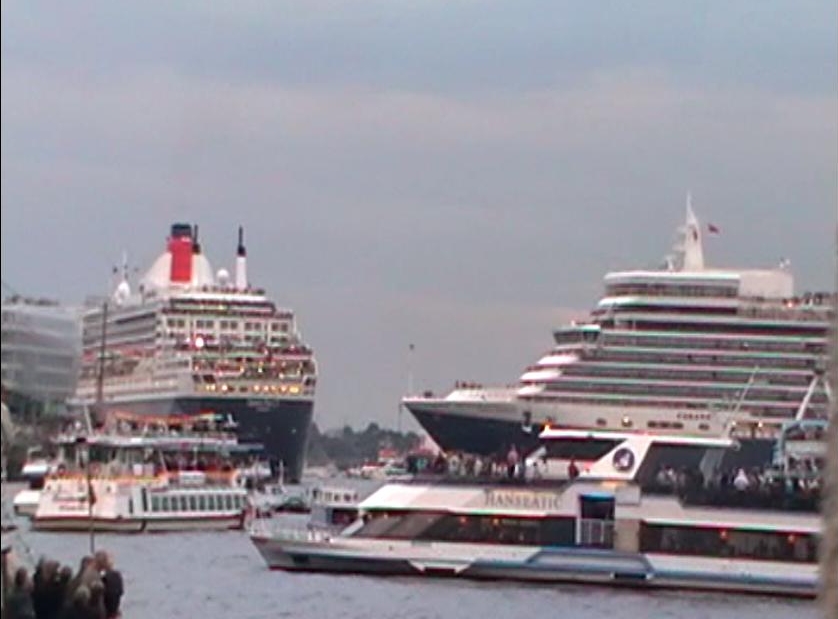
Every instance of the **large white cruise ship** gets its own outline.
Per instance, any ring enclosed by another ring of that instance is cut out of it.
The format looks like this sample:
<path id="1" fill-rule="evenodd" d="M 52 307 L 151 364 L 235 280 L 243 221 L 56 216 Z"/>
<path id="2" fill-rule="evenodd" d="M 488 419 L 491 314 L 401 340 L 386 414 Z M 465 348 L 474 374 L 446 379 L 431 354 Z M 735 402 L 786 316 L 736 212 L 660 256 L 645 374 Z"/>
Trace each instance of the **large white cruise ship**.
<path id="1" fill-rule="evenodd" d="M 660 269 L 611 272 L 604 277 L 605 293 L 587 319 L 554 330 L 555 346 L 524 371 L 515 387 L 492 389 L 461 385 L 443 398 L 427 392 L 420 396 L 408 395 L 402 402 L 442 449 L 487 454 L 503 453 L 512 445 L 533 445 L 539 429 L 545 425 L 568 428 L 668 431 L 712 436 L 729 431 L 740 439 L 743 462 L 769 458 L 771 446 L 783 423 L 798 417 L 825 417 L 829 387 L 823 379 L 826 357 L 828 325 L 837 305 L 835 292 L 796 295 L 787 261 L 772 269 L 724 269 L 705 266 L 702 244 L 702 229 L 688 203 L 686 221 L 671 254 Z"/>
<path id="2" fill-rule="evenodd" d="M 317 370 L 312 351 L 301 339 L 292 310 L 280 308 L 261 290 L 251 286 L 247 277 L 246 253 L 240 228 L 234 277 L 225 268 L 214 273 L 198 242 L 197 228 L 186 224 L 174 224 L 166 248 L 132 291 L 126 269 L 110 300 L 88 310 L 83 317 L 81 374 L 72 404 L 106 412 L 112 410 L 156 414 L 192 414 L 210 412 L 233 415 L 240 441 L 261 443 L 268 454 L 292 481 L 301 477 L 313 407 Z"/>

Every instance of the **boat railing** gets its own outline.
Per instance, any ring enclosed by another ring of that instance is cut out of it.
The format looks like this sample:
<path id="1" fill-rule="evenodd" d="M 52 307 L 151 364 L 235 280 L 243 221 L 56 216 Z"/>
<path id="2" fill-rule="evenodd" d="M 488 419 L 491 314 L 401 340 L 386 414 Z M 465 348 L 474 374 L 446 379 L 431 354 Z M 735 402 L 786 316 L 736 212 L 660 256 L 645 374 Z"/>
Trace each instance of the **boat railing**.
<path id="1" fill-rule="evenodd" d="M 734 487 L 717 487 L 709 486 L 675 487 L 653 484 L 643 485 L 643 493 L 647 495 L 675 496 L 685 505 L 691 506 L 735 508 L 753 510 L 817 513 L 820 509 L 821 497 L 820 487 L 816 486 L 805 488 L 799 487 L 800 480 L 774 480 L 772 483 L 740 490 Z"/>
<path id="2" fill-rule="evenodd" d="M 298 527 L 273 527 L 266 525 L 265 519 L 257 519 L 251 528 L 251 534 L 253 535 L 270 537 L 275 540 L 290 542 L 330 542 L 334 534 L 327 530 L 310 527 L 306 528 Z"/>
<path id="3" fill-rule="evenodd" d="M 578 520 L 579 543 L 581 546 L 603 548 L 612 548 L 614 540 L 614 520 L 592 519 L 583 519 Z"/>
<path id="4" fill-rule="evenodd" d="M 158 487 L 172 486 L 177 487 L 216 486 L 227 487 L 236 485 L 237 475 L 236 471 L 176 471 L 157 473 L 143 469 L 134 472 L 129 468 L 115 467 L 105 467 L 92 470 L 89 476 L 85 470 L 60 470 L 48 477 L 53 480 L 85 483 L 88 478 L 92 481 L 108 481 L 127 484 L 141 484 Z"/>

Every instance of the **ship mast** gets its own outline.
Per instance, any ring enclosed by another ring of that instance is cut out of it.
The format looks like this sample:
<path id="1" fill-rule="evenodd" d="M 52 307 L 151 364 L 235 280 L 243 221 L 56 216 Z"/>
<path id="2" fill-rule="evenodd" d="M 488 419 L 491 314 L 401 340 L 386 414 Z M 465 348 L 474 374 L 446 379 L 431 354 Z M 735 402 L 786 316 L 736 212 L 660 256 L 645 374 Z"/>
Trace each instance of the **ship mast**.
<path id="1" fill-rule="evenodd" d="M 100 347 L 98 363 L 96 389 L 95 411 L 98 416 L 103 414 L 103 407 L 104 397 L 103 393 L 104 389 L 104 378 L 106 347 L 107 333 L 108 301 L 103 301 L 102 310 L 101 333 Z M 92 430 L 90 417 L 88 413 L 86 421 L 88 426 L 88 431 Z"/>

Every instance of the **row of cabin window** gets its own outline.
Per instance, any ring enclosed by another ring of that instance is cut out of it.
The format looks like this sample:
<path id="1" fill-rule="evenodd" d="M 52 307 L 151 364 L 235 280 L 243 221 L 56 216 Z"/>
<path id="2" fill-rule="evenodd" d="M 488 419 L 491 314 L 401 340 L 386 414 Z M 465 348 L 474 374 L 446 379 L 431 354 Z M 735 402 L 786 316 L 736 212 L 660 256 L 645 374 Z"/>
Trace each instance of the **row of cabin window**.
<path id="1" fill-rule="evenodd" d="M 462 516 L 429 512 L 379 512 L 366 514 L 364 526 L 354 535 L 368 538 L 529 545 L 576 546 L 576 518 L 559 517 L 538 519 L 494 516 Z M 640 534 L 640 551 L 700 556 L 783 561 L 788 562 L 812 563 L 817 561 L 818 538 L 814 535 L 778 532 L 767 532 L 708 528 L 648 525 L 643 523 Z"/>
<path id="2" fill-rule="evenodd" d="M 673 353 L 671 349 L 647 346 L 645 349 L 628 351 L 612 349 L 589 352 L 590 357 L 611 364 L 634 363 L 642 363 L 655 367 L 663 365 L 691 366 L 695 364 L 704 365 L 717 365 L 720 371 L 727 371 L 737 368 L 746 368 L 751 372 L 756 365 L 761 368 L 804 369 L 816 367 L 817 357 L 811 356 L 796 358 L 786 355 L 766 358 L 764 353 L 757 351 L 751 351 L 757 354 L 724 354 L 692 347 L 678 347 L 684 350 L 679 353 Z"/>
<path id="3" fill-rule="evenodd" d="M 620 346 L 639 347 L 647 346 L 664 348 L 687 348 L 699 350 L 724 350 L 758 352 L 798 352 L 822 354 L 826 347 L 825 339 L 817 334 L 812 337 L 820 337 L 814 341 L 793 337 L 789 334 L 781 334 L 771 333 L 759 339 L 749 340 L 731 328 L 727 334 L 722 328 L 719 334 L 723 336 L 735 334 L 737 338 L 722 339 L 712 336 L 694 337 L 688 332 L 676 337 L 672 337 L 673 329 L 665 329 L 654 331 L 647 328 L 630 334 L 623 332 L 609 331 L 602 336 L 604 344 L 611 348 Z M 766 337 L 777 338 L 765 341 Z"/>
<path id="4" fill-rule="evenodd" d="M 653 525 L 645 524 L 641 525 L 640 548 L 641 552 L 651 552 L 716 557 L 770 560 L 803 563 L 813 563 L 817 562 L 818 535 L 785 532 L 740 530 L 732 529 Z"/>
<path id="5" fill-rule="evenodd" d="M 439 541 L 520 545 L 575 546 L 576 528 L 575 517 L 556 517 L 539 519 L 481 515 L 457 515 L 434 512 L 372 512 L 365 515 L 366 524 L 354 535 L 360 537 L 430 541 Z"/>
<path id="6" fill-rule="evenodd" d="M 242 325 L 245 331 L 258 331 L 269 330 L 287 333 L 289 330 L 289 324 L 284 322 L 265 323 L 261 322 L 241 322 L 230 320 L 219 320 L 218 325 L 221 330 L 238 330 Z M 194 321 L 195 328 L 203 328 L 214 329 L 217 321 L 210 319 L 198 319 Z M 166 325 L 170 328 L 186 328 L 187 322 L 183 319 L 168 319 Z"/>
<path id="7" fill-rule="evenodd" d="M 151 496 L 151 511 L 175 512 L 198 511 L 230 511 L 243 509 L 245 505 L 245 497 L 239 495 L 223 494 L 213 494 L 211 495 L 191 495 L 157 496 Z"/>

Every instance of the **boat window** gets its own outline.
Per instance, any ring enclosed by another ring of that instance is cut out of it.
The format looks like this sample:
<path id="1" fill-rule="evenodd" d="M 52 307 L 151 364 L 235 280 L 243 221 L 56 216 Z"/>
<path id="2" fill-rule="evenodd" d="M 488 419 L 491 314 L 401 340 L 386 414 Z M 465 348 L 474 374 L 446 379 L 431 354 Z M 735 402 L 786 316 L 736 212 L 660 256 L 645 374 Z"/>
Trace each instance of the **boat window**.
<path id="1" fill-rule="evenodd" d="M 152 496 L 151 499 L 151 510 L 154 512 L 160 511 L 160 497 L 156 496 Z"/>
<path id="2" fill-rule="evenodd" d="M 177 496 L 172 496 L 171 499 L 171 511 L 175 512 L 179 511 L 180 504 L 179 497 Z"/>
<path id="3" fill-rule="evenodd" d="M 142 508 L 143 512 L 147 512 L 148 510 L 148 492 L 147 488 L 143 488 L 141 492 Z"/>
<path id="4" fill-rule="evenodd" d="M 162 511 L 170 511 L 170 505 L 169 501 L 170 497 L 166 496 L 162 496 L 161 499 Z"/>
<path id="5" fill-rule="evenodd" d="M 224 497 L 225 501 L 225 506 L 227 510 L 232 510 L 233 508 L 233 501 L 232 496 L 228 494 Z"/>
<path id="6" fill-rule="evenodd" d="M 197 498 L 195 495 L 192 495 L 188 497 L 189 501 L 189 510 L 192 511 L 197 511 L 198 509 Z"/>
<path id="7" fill-rule="evenodd" d="M 215 511 L 216 509 L 216 498 L 214 495 L 211 495 L 207 496 L 207 509 L 210 511 Z"/>
<path id="8" fill-rule="evenodd" d="M 187 497 L 185 496 L 180 496 L 179 499 L 180 507 L 180 511 L 188 511 L 187 501 Z"/>
<path id="9" fill-rule="evenodd" d="M 198 503 L 200 512 L 201 511 L 206 511 L 207 509 L 207 497 L 203 495 L 202 495 L 198 497 Z"/>
<path id="10" fill-rule="evenodd" d="M 397 525 L 405 515 L 402 513 L 392 514 L 385 512 L 371 512 L 364 515 L 365 524 L 356 534 L 356 536 L 363 537 L 380 538 L 387 537 L 386 533 L 393 527 Z"/>
<path id="11" fill-rule="evenodd" d="M 372 513 L 366 515 L 366 524 L 354 535 L 364 537 L 432 541 L 457 541 L 461 542 L 532 545 L 571 546 L 575 544 L 575 519 L 571 517 L 529 518 L 482 515 L 459 515 L 434 512 L 416 512 L 405 514 Z"/>
<path id="12" fill-rule="evenodd" d="M 597 460 L 609 452 L 618 444 L 619 440 L 603 439 L 589 439 L 556 439 L 544 440 L 544 444 L 546 451 L 546 458 L 551 459 L 567 459 L 574 458 L 582 460 Z"/>
<path id="13" fill-rule="evenodd" d="M 695 527 L 660 525 L 650 525 L 644 523 L 641 527 L 641 551 L 646 552 L 674 553 L 692 555 L 772 560 L 776 561 L 813 563 L 817 561 L 818 536 L 791 532 L 761 531 L 707 527 Z"/>

